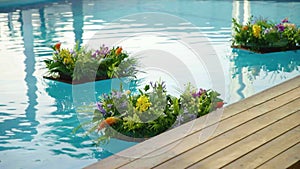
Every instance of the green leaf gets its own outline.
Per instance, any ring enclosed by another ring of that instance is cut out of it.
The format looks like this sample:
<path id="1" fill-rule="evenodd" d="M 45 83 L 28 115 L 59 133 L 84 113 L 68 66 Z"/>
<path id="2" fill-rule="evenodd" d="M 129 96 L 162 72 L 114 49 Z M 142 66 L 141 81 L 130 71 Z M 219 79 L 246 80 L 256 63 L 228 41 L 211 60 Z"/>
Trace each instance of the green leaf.
<path id="1" fill-rule="evenodd" d="M 145 92 L 149 90 L 150 88 L 150 86 L 149 85 L 145 85 L 144 90 Z"/>

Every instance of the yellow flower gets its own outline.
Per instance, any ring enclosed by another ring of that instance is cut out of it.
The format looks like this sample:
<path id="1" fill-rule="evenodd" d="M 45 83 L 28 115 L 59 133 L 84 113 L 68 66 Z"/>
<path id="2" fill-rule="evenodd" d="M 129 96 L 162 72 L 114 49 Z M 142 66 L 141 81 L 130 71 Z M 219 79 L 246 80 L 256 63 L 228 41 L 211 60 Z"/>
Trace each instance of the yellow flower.
<path id="1" fill-rule="evenodd" d="M 69 62 L 70 61 L 66 58 L 63 59 L 64 64 L 68 64 Z"/>
<path id="2" fill-rule="evenodd" d="M 59 54 L 62 59 L 63 59 L 63 63 L 67 65 L 69 64 L 72 65 L 74 64 L 74 62 L 71 55 L 70 51 L 66 49 L 62 49 Z"/>
<path id="3" fill-rule="evenodd" d="M 253 35 L 257 38 L 261 37 L 260 36 L 261 28 L 259 25 L 255 24 L 252 26 L 253 31 Z"/>
<path id="4" fill-rule="evenodd" d="M 148 97 L 145 95 L 140 96 L 137 100 L 136 106 L 136 110 L 140 111 L 141 112 L 145 112 L 151 105 L 151 104 Z"/>
<path id="5" fill-rule="evenodd" d="M 69 57 L 70 58 L 64 58 L 64 61 L 63 59 L 64 64 L 73 64 L 73 60 Z"/>

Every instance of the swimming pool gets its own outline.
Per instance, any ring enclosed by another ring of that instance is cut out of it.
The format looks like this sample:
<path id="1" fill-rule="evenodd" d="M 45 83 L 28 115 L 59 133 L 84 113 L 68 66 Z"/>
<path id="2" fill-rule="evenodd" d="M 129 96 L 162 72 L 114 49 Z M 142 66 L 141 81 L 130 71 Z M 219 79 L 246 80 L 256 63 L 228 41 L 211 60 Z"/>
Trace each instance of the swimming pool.
<path id="1" fill-rule="evenodd" d="M 150 48 L 152 53 L 158 50 L 160 54 L 167 49 L 176 53 L 178 61 L 191 71 L 192 78 L 198 86 L 208 88 L 212 86 L 213 77 L 208 76 L 204 66 L 195 65 L 181 42 L 178 46 L 177 31 L 186 34 L 196 46 L 202 46 L 201 42 L 198 42 L 202 35 L 208 39 L 221 65 L 220 69 L 224 72 L 224 83 L 225 91 L 223 97 L 228 104 L 235 102 L 298 75 L 300 66 L 300 52 L 285 52 L 261 55 L 237 50 L 230 49 L 231 27 L 231 17 L 239 18 L 241 22 L 246 20 L 250 15 L 267 17 L 279 21 L 286 17 L 300 26 L 300 18 L 296 11 L 300 11 L 300 2 L 262 1 L 195 1 L 182 0 L 174 1 L 141 1 L 131 0 L 126 2 L 120 1 L 81 1 L 69 0 L 27 5 L 6 7 L 0 5 L 0 78 L 0 168 L 45 168 L 80 168 L 107 157 L 112 153 L 94 145 L 89 137 L 84 137 L 82 131 L 75 134 L 72 133 L 73 128 L 80 125 L 74 105 L 73 89 L 70 85 L 58 82 L 53 82 L 42 78 L 46 71 L 43 60 L 51 56 L 51 50 L 49 46 L 60 41 L 64 46 L 70 48 L 78 41 L 83 44 L 91 44 L 91 39 L 95 39 L 95 34 L 106 32 L 98 41 L 107 44 L 119 40 L 123 47 L 135 55 L 148 57 Z M 169 82 L 171 88 L 188 79 L 179 67 L 171 65 L 171 71 L 164 71 L 163 69 L 168 60 L 160 62 L 161 58 L 157 54 L 150 57 L 157 61 L 148 66 L 149 74 L 147 78 L 153 81 L 160 77 Z M 140 23 L 133 19 L 144 15 L 151 16 L 158 14 L 164 18 L 153 17 L 151 21 L 156 22 L 148 27 L 146 23 Z M 108 89 L 97 87 L 101 82 L 96 82 L 96 95 Z M 136 35 L 131 38 L 124 37 L 124 34 Z M 160 63 L 164 63 L 158 68 L 153 67 Z M 169 22 L 168 18 L 175 19 L 175 22 Z M 141 29 L 149 32 L 141 34 Z M 164 36 L 157 30 L 163 30 Z M 170 53 L 163 53 L 168 58 Z M 172 31 L 176 34 L 165 34 Z"/>

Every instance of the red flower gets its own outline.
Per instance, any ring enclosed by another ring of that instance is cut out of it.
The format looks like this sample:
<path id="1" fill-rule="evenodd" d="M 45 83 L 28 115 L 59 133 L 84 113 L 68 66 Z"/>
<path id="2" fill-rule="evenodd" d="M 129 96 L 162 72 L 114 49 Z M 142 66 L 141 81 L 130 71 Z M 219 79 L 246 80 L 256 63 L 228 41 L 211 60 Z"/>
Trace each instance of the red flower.
<path id="1" fill-rule="evenodd" d="M 222 108 L 224 104 L 224 102 L 222 101 L 216 103 L 216 108 Z"/>
<path id="2" fill-rule="evenodd" d="M 117 56 L 118 55 L 122 52 L 122 47 L 118 47 L 115 52 Z"/>
<path id="3" fill-rule="evenodd" d="M 59 42 L 54 45 L 54 49 L 57 51 L 60 51 L 61 42 Z"/>
<path id="4" fill-rule="evenodd" d="M 118 119 L 114 117 L 109 117 L 107 118 L 100 123 L 98 127 L 98 131 L 100 131 L 102 129 L 106 127 L 106 125 L 109 125 L 110 126 L 116 123 Z"/>

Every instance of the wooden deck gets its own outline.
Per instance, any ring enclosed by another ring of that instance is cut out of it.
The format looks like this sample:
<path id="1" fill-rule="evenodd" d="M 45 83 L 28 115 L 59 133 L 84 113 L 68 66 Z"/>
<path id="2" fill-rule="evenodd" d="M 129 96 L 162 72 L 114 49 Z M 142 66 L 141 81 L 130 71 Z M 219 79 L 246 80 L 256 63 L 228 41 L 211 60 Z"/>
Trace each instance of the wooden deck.
<path id="1" fill-rule="evenodd" d="M 87 167 L 87 169 L 120 168 L 134 168 L 138 169 L 143 168 L 245 168 L 300 168 L 300 76 L 286 82 L 226 107 L 223 112 L 219 110 L 208 115 L 188 123 L 148 140 L 127 149 L 115 155 L 109 157 Z M 212 118 L 217 117 L 218 113 L 222 113 L 221 118 Z"/>

